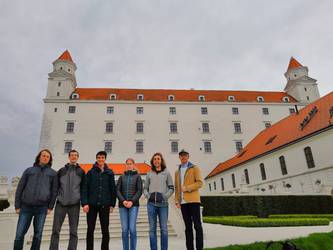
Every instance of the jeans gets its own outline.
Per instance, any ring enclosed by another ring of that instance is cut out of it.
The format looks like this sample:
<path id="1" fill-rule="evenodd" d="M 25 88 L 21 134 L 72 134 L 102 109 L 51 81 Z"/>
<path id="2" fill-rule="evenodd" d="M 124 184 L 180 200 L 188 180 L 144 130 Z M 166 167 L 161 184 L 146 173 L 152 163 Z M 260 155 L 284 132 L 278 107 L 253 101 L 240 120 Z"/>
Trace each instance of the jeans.
<path id="1" fill-rule="evenodd" d="M 161 250 L 167 250 L 168 248 L 168 225 L 167 227 L 168 219 L 168 206 L 164 207 L 162 207 L 154 206 L 154 204 L 150 202 L 148 202 L 147 206 L 149 225 L 149 230 L 150 246 L 151 250 L 157 250 L 157 235 L 156 231 L 157 225 L 157 216 L 159 219 L 160 228 L 161 234 Z"/>
<path id="2" fill-rule="evenodd" d="M 59 248 L 59 236 L 66 214 L 68 214 L 69 227 L 70 233 L 70 237 L 67 250 L 76 250 L 77 248 L 78 239 L 77 230 L 79 221 L 80 209 L 80 204 L 69 206 L 63 206 L 59 203 L 57 203 L 55 208 L 52 232 L 50 247 L 49 249 L 52 250 L 58 250 Z"/>
<path id="3" fill-rule="evenodd" d="M 134 206 L 130 208 L 120 207 L 119 209 L 121 222 L 122 232 L 122 236 L 123 250 L 134 250 L 136 249 L 137 237 L 136 228 L 136 224 L 139 206 Z M 130 234 L 130 248 L 129 245 L 129 232 Z"/>
<path id="4" fill-rule="evenodd" d="M 109 232 L 109 222 L 110 210 L 110 206 L 95 206 L 89 205 L 89 211 L 87 215 L 87 225 L 88 225 L 86 242 L 87 246 L 86 250 L 93 250 L 94 248 L 94 234 L 97 216 L 97 214 L 99 215 L 100 225 L 101 225 L 102 237 L 101 250 L 109 250 L 109 241 L 110 237 Z"/>
<path id="5" fill-rule="evenodd" d="M 181 210 L 185 226 L 186 244 L 187 250 L 194 250 L 193 233 L 193 224 L 196 232 L 196 249 L 198 250 L 202 250 L 203 248 L 203 232 L 201 220 L 200 205 L 200 203 L 187 203 L 181 205 Z"/>
<path id="6" fill-rule="evenodd" d="M 24 243 L 24 238 L 30 226 L 32 220 L 33 218 L 33 224 L 34 232 L 32 244 L 30 250 L 39 250 L 42 238 L 42 234 L 48 208 L 43 206 L 23 206 L 20 210 L 19 217 L 17 225 L 15 241 L 14 242 L 14 250 L 22 250 Z"/>

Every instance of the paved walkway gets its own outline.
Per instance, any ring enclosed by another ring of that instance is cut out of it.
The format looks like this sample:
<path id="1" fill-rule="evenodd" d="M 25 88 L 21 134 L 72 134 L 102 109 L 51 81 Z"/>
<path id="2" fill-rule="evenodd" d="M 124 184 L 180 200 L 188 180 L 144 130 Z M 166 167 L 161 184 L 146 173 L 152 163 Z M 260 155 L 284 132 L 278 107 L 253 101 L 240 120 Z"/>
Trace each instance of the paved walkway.
<path id="1" fill-rule="evenodd" d="M 329 226 L 319 226 L 297 227 L 284 227 L 262 228 L 247 228 L 208 224 L 204 224 L 205 240 L 205 247 L 213 247 L 226 246 L 232 244 L 245 244 L 260 241 L 281 240 L 301 237 L 309 235 L 310 233 L 319 232 L 328 232 L 333 231 L 333 223 L 331 222 Z M 185 244 L 184 239 L 172 238 L 169 243 L 169 250 L 181 250 L 185 249 Z M 137 250 L 149 250 L 149 239 L 138 239 L 138 246 Z M 110 250 L 122 250 L 121 240 L 110 240 Z M 11 238 L 6 242 L 0 242 L 0 250 L 12 250 Z M 80 240 L 78 250 L 85 250 L 85 242 Z M 0 225 L 0 234 L 6 234 L 6 225 Z M 99 249 L 100 241 L 95 241 L 95 249 Z M 60 250 L 67 249 L 67 245 L 65 244 L 60 245 Z M 48 245 L 42 245 L 42 250 L 48 250 Z M 14 239 L 14 234 L 10 236 Z M 27 246 L 25 250 L 30 249 Z"/>

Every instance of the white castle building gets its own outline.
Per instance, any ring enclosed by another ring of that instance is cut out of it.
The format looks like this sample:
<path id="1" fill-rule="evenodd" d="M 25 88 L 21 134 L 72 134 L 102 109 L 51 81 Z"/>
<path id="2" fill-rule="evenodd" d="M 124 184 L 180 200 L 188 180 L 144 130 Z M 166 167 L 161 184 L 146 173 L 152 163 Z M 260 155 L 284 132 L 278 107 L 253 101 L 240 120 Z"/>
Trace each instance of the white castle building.
<path id="1" fill-rule="evenodd" d="M 85 164 L 90 164 L 94 162 L 96 152 L 105 149 L 109 154 L 108 161 L 114 163 L 123 163 L 128 156 L 134 158 L 137 162 L 148 163 L 153 153 L 162 151 L 168 167 L 173 174 L 178 163 L 178 151 L 183 148 L 187 149 L 190 153 L 191 161 L 201 166 L 205 177 L 221 160 L 228 159 L 243 148 L 256 134 L 280 120 L 310 103 L 320 98 L 316 80 L 308 77 L 308 68 L 291 58 L 286 74 L 287 82 L 284 92 L 267 91 L 192 90 L 166 89 L 136 89 L 102 88 L 79 88 L 76 79 L 76 66 L 69 52 L 65 51 L 58 59 L 53 62 L 53 71 L 49 74 L 46 98 L 44 100 L 44 110 L 40 141 L 40 148 L 48 148 L 54 153 L 54 168 L 59 168 L 67 162 L 67 152 L 72 149 L 77 149 L 80 153 L 80 163 Z"/>
<path id="2" fill-rule="evenodd" d="M 261 132 L 241 151 L 236 155 L 230 159 L 217 165 L 209 174 L 205 179 L 207 184 L 205 190 L 206 195 L 250 194 L 254 195 L 259 194 L 263 195 L 286 194 L 297 194 L 301 195 L 308 194 L 320 194 L 333 195 L 333 160 L 332 156 L 333 136 L 333 91 L 331 93 L 310 104 L 298 112 L 294 113 Z"/>

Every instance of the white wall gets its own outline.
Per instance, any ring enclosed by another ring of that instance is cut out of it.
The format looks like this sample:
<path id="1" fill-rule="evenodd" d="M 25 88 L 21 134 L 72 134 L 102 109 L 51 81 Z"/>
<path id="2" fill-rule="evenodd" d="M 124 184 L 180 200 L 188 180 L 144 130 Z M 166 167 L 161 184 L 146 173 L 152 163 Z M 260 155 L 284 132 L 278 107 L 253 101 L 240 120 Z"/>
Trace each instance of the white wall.
<path id="1" fill-rule="evenodd" d="M 333 162 L 331 150 L 333 145 L 333 130 L 331 129 L 317 135 L 261 157 L 239 166 L 223 172 L 218 175 L 206 180 L 204 193 L 208 195 L 218 195 L 232 193 L 239 193 L 247 190 L 251 194 L 279 194 L 284 193 L 303 194 L 330 193 L 333 187 Z M 315 168 L 308 169 L 307 165 L 304 150 L 307 145 L 311 147 L 315 164 Z M 250 184 L 245 186 L 241 191 L 241 181 L 244 169 L 248 169 L 249 174 Z M 288 174 L 282 175 L 280 166 L 279 157 L 283 155 L 285 158 Z M 267 177 L 266 181 L 262 181 L 259 164 L 264 162 Z M 236 178 L 236 189 L 232 188 L 231 174 L 234 173 Z M 220 179 L 224 178 L 225 191 L 222 193 Z M 291 184 L 291 188 L 284 187 L 283 182 Z M 321 180 L 321 185 L 315 185 L 316 180 Z M 214 190 L 214 180 L 218 189 Z M 209 191 L 209 183 L 211 183 L 212 191 Z M 275 188 L 268 189 L 270 184 Z M 267 190 L 263 193 L 261 189 Z"/>
<path id="2" fill-rule="evenodd" d="M 108 162 L 124 162 L 127 157 L 132 157 L 138 162 L 149 162 L 153 152 L 162 152 L 165 157 L 168 167 L 173 174 L 178 163 L 178 153 L 171 153 L 170 140 L 179 140 L 179 149 L 186 148 L 190 153 L 190 160 L 202 167 L 204 177 L 219 163 L 231 157 L 236 153 L 235 140 L 241 140 L 244 146 L 257 134 L 264 129 L 264 121 L 274 123 L 288 115 L 289 109 L 295 106 L 290 103 L 236 103 L 224 102 L 218 103 L 152 102 L 96 101 L 65 100 L 54 100 L 46 99 L 45 103 L 40 145 L 41 148 L 48 148 L 54 153 L 54 168 L 60 168 L 67 160 L 67 156 L 64 152 L 64 140 L 73 140 L 73 147 L 80 152 L 80 163 L 94 163 L 96 152 L 104 149 L 104 140 L 113 140 L 113 152 L 108 158 Z M 144 154 L 135 153 L 135 140 L 144 140 Z M 114 134 L 105 134 L 105 121 L 114 121 Z M 75 132 L 71 134 L 66 134 L 66 121 L 75 121 Z M 203 153 L 203 140 L 210 140 L 212 144 L 212 153 Z M 169 121 L 178 121 L 178 134 L 170 134 Z M 144 121 L 144 134 L 136 134 L 136 121 Z M 201 125 L 202 121 L 209 122 L 210 134 L 202 134 Z M 242 134 L 234 134 L 233 121 L 241 122 Z M 144 115 L 136 114 L 136 106 L 144 106 Z M 68 114 L 68 106 L 76 106 L 76 114 Z M 106 106 L 114 106 L 114 114 L 106 114 Z M 262 115 L 262 107 L 269 107 L 270 115 Z M 177 115 L 169 115 L 170 106 L 176 107 Z M 201 115 L 201 107 L 208 107 L 208 115 Z M 232 115 L 232 107 L 239 107 L 239 115 Z M 53 112 L 56 107 L 58 112 Z"/>

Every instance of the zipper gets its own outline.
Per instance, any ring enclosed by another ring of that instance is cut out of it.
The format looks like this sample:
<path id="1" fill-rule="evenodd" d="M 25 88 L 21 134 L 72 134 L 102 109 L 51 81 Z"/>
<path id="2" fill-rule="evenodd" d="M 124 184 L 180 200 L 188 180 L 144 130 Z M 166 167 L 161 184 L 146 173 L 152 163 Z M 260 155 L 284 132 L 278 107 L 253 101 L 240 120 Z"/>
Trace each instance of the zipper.
<path id="1" fill-rule="evenodd" d="M 155 192 L 155 205 L 156 203 L 156 196 L 157 192 Z"/>
<path id="2" fill-rule="evenodd" d="M 130 175 L 128 175 L 127 180 L 126 194 L 126 200 L 128 200 L 128 191 L 129 187 Z"/>

